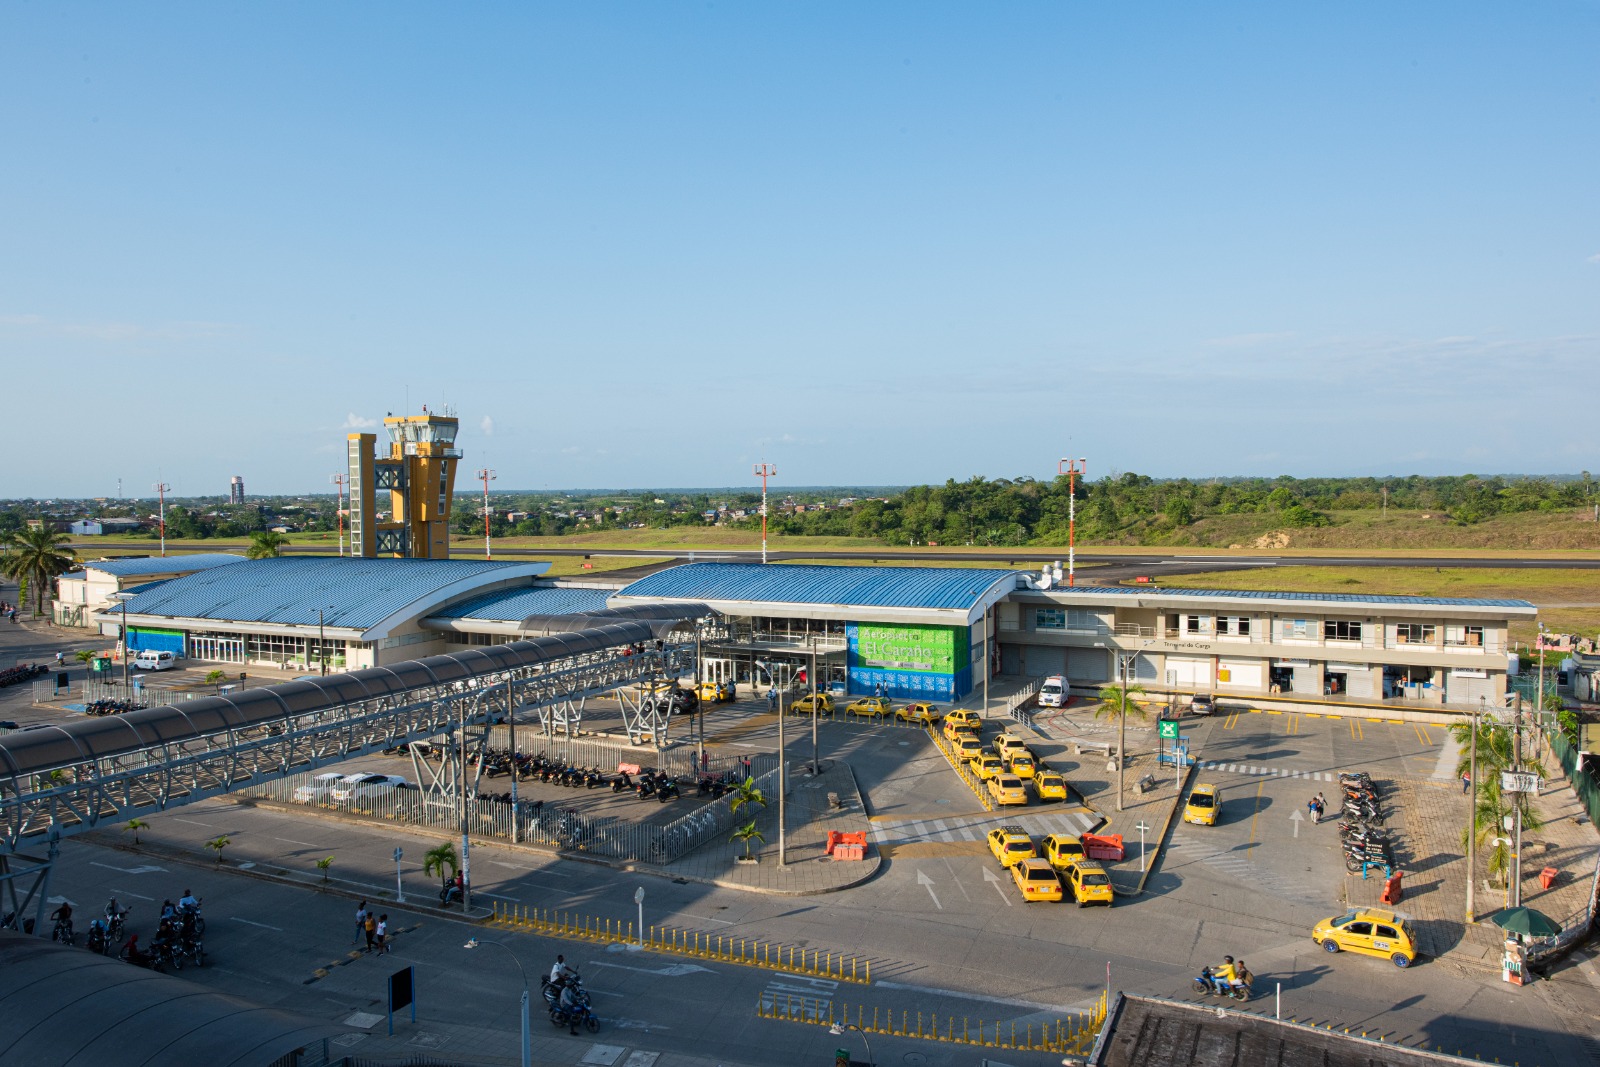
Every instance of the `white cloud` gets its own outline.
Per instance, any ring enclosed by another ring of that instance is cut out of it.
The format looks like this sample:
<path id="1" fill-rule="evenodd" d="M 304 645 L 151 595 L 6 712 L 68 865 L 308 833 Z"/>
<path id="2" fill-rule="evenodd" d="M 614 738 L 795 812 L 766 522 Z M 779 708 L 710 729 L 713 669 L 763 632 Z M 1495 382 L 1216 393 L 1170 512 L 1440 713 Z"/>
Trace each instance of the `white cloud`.
<path id="1" fill-rule="evenodd" d="M 341 428 L 347 430 L 368 430 L 376 428 L 379 424 L 377 419 L 363 417 L 354 412 L 350 412 Z"/>
<path id="2" fill-rule="evenodd" d="M 486 415 L 481 419 L 480 426 L 480 430 L 484 436 L 493 436 L 494 424 L 492 416 Z"/>
<path id="3" fill-rule="evenodd" d="M 1600 265 L 1600 253 L 1597 253 L 1586 258 L 1586 262 L 1592 264 Z"/>

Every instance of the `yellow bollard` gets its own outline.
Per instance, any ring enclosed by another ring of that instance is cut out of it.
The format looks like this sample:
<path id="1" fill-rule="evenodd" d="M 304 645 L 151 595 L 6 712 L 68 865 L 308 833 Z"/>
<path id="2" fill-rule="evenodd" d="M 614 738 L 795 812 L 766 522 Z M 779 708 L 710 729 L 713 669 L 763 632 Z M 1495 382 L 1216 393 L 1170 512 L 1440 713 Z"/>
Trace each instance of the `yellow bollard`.
<path id="1" fill-rule="evenodd" d="M 857 976 L 856 969 L 856 960 L 853 956 L 852 959 L 851 980 L 855 981 Z"/>
<path id="2" fill-rule="evenodd" d="M 871 983 L 870 968 L 870 959 L 865 962 L 865 976 L 864 980 L 869 984 Z"/>
<path id="3" fill-rule="evenodd" d="M 1016 1038 L 1015 1023 L 1013 1019 L 1011 1026 L 1011 1038 L 1010 1043 L 1005 1047 L 1016 1049 Z"/>

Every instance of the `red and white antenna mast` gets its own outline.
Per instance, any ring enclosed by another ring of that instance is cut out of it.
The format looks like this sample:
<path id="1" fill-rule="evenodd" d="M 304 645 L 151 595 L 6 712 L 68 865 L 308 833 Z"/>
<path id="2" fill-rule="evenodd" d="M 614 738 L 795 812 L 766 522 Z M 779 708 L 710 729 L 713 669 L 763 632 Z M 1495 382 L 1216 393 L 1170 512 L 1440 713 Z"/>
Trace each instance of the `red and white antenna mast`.
<path id="1" fill-rule="evenodd" d="M 346 475 L 342 473 L 337 473 L 330 476 L 330 482 L 336 486 L 336 520 L 338 524 L 338 534 L 339 556 L 345 555 L 343 490 L 346 480 Z"/>
<path id="2" fill-rule="evenodd" d="M 476 477 L 483 482 L 483 510 L 485 541 L 485 560 L 492 559 L 490 533 L 490 523 L 489 492 L 488 483 L 496 478 L 496 473 L 493 469 L 484 468 L 476 471 Z"/>
<path id="3" fill-rule="evenodd" d="M 762 563 L 767 564 L 767 518 L 768 514 L 767 495 L 767 485 L 769 477 L 776 476 L 777 472 L 776 466 L 763 462 L 753 466 L 753 474 L 762 479 L 762 502 L 761 506 L 762 526 Z"/>
<path id="4" fill-rule="evenodd" d="M 164 506 L 164 494 L 172 488 L 168 483 L 158 482 L 153 486 L 157 491 L 160 502 L 158 515 L 160 539 L 160 556 L 165 557 L 165 529 Z"/>
<path id="5" fill-rule="evenodd" d="M 1069 479 L 1069 541 L 1068 564 L 1068 581 L 1069 587 L 1074 585 L 1075 559 L 1075 482 L 1078 475 L 1086 473 L 1086 459 L 1079 458 L 1075 460 L 1061 459 L 1058 465 L 1058 474 L 1066 474 Z"/>

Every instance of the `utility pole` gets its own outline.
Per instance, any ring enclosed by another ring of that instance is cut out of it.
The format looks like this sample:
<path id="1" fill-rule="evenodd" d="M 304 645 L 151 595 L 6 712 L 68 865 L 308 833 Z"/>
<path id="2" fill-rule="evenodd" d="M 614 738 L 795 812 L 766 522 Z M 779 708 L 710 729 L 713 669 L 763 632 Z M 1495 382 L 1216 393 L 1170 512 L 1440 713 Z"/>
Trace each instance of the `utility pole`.
<path id="1" fill-rule="evenodd" d="M 345 555 L 343 489 L 348 477 L 343 473 L 337 473 L 330 476 L 330 482 L 336 486 L 336 518 L 338 526 L 338 547 L 340 556 Z"/>
<path id="2" fill-rule="evenodd" d="M 1069 479 L 1069 533 L 1068 578 L 1069 588 L 1075 584 L 1075 485 L 1076 477 L 1081 473 L 1086 473 L 1086 459 L 1080 458 L 1075 460 L 1061 459 L 1058 464 L 1058 474 L 1066 474 Z"/>
<path id="3" fill-rule="evenodd" d="M 816 635 L 813 631 L 810 635 L 811 643 L 810 672 L 812 692 L 812 764 L 811 768 L 813 777 L 820 774 L 820 764 L 818 756 L 818 722 L 820 715 L 820 700 L 817 671 Z"/>
<path id="4" fill-rule="evenodd" d="M 1121 661 L 1123 682 L 1121 690 L 1121 712 L 1119 716 L 1119 726 L 1117 752 L 1117 810 L 1122 812 L 1124 801 L 1124 786 L 1126 761 L 1125 746 L 1128 693 L 1128 666 L 1131 656 L 1127 654 L 1118 654 Z"/>
<path id="5" fill-rule="evenodd" d="M 163 482 L 159 482 L 154 485 L 159 497 L 159 513 L 160 555 L 165 558 L 165 529 L 164 506 L 164 496 L 167 491 L 171 491 L 172 486 Z"/>
<path id="6" fill-rule="evenodd" d="M 486 468 L 476 471 L 476 476 L 483 482 L 483 509 L 485 544 L 485 560 L 492 559 L 490 529 L 491 529 L 490 518 L 491 514 L 489 506 L 488 490 L 488 483 L 496 478 L 496 471 Z"/>
<path id="7" fill-rule="evenodd" d="M 768 477 L 776 476 L 777 472 L 776 466 L 763 462 L 753 466 L 753 474 L 762 479 L 762 501 L 761 505 L 762 527 L 762 563 L 767 564 L 768 514 Z"/>
<path id="8" fill-rule="evenodd" d="M 511 841 L 517 844 L 520 840 L 520 809 L 518 803 L 518 785 L 519 771 L 517 756 L 514 711 L 513 677 L 508 673 L 506 679 L 507 719 L 509 734 L 508 746 L 510 751 L 511 775 L 511 804 L 513 813 Z"/>

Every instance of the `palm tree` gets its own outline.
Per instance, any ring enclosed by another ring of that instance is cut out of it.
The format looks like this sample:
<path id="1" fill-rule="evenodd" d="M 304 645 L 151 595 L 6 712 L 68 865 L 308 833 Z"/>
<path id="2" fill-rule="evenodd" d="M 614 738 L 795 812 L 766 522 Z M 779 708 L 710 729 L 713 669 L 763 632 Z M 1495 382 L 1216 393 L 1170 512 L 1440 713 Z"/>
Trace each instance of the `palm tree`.
<path id="1" fill-rule="evenodd" d="M 289 543 L 285 535 L 272 531 L 256 531 L 251 534 L 251 543 L 246 554 L 248 559 L 255 560 L 280 556 L 283 548 Z"/>
<path id="2" fill-rule="evenodd" d="M 1470 833 L 1478 845 L 1492 845 L 1486 857 L 1488 874 L 1498 883 L 1504 885 L 1510 870 L 1510 850 L 1505 843 L 1505 820 L 1520 811 L 1522 829 L 1535 832 L 1545 825 L 1533 808 L 1528 794 L 1520 793 L 1509 799 L 1501 790 L 1501 772 L 1515 770 L 1513 734 L 1504 724 L 1480 719 L 1478 723 L 1477 750 L 1477 779 L 1474 783 L 1474 815 L 1471 826 L 1463 829 L 1461 839 L 1464 848 Z M 1467 775 L 1472 769 L 1469 751 L 1473 730 L 1469 723 L 1456 723 L 1448 729 L 1461 748 L 1456 771 L 1458 777 Z M 1539 761 L 1524 755 L 1521 768 L 1544 777 L 1547 772 Z"/>
<path id="3" fill-rule="evenodd" d="M 1093 709 L 1093 717 L 1114 720 L 1126 710 L 1127 714 L 1143 719 L 1147 717 L 1147 710 L 1143 704 L 1137 703 L 1137 699 L 1146 695 L 1143 687 L 1135 683 L 1124 687 L 1116 684 L 1104 686 L 1099 691 L 1100 701 Z"/>
<path id="4" fill-rule="evenodd" d="M 438 873 L 442 880 L 449 880 L 459 868 L 459 861 L 453 844 L 447 842 L 439 845 L 425 853 L 423 860 L 424 875 Z"/>
<path id="5" fill-rule="evenodd" d="M 206 842 L 204 847 L 214 850 L 217 863 L 220 865 L 223 850 L 232 842 L 227 835 L 223 835 Z"/>
<path id="6" fill-rule="evenodd" d="M 730 808 L 731 812 L 735 814 L 743 807 L 752 804 L 758 804 L 764 809 L 767 805 L 767 801 L 762 791 L 754 786 L 754 780 L 751 776 L 736 784 Z"/>
<path id="7" fill-rule="evenodd" d="M 752 821 L 738 828 L 729 840 L 742 841 L 745 846 L 745 859 L 751 858 L 751 840 L 758 840 L 765 843 L 764 835 L 758 830 L 754 819 Z"/>
<path id="8" fill-rule="evenodd" d="M 0 574 L 31 586 L 35 594 L 35 616 L 43 614 L 45 596 L 52 580 L 72 567 L 76 560 L 76 553 L 67 546 L 69 535 L 50 530 L 41 525 L 6 534 L 0 541 Z"/>
<path id="9" fill-rule="evenodd" d="M 124 828 L 123 832 L 133 832 L 136 846 L 140 844 L 139 831 L 145 828 L 149 825 L 146 821 L 136 817 L 128 820 Z"/>
<path id="10" fill-rule="evenodd" d="M 80 663 L 87 664 L 91 662 L 97 654 L 95 650 L 82 649 L 84 650 L 78 650 L 74 653 L 76 660 Z"/>

